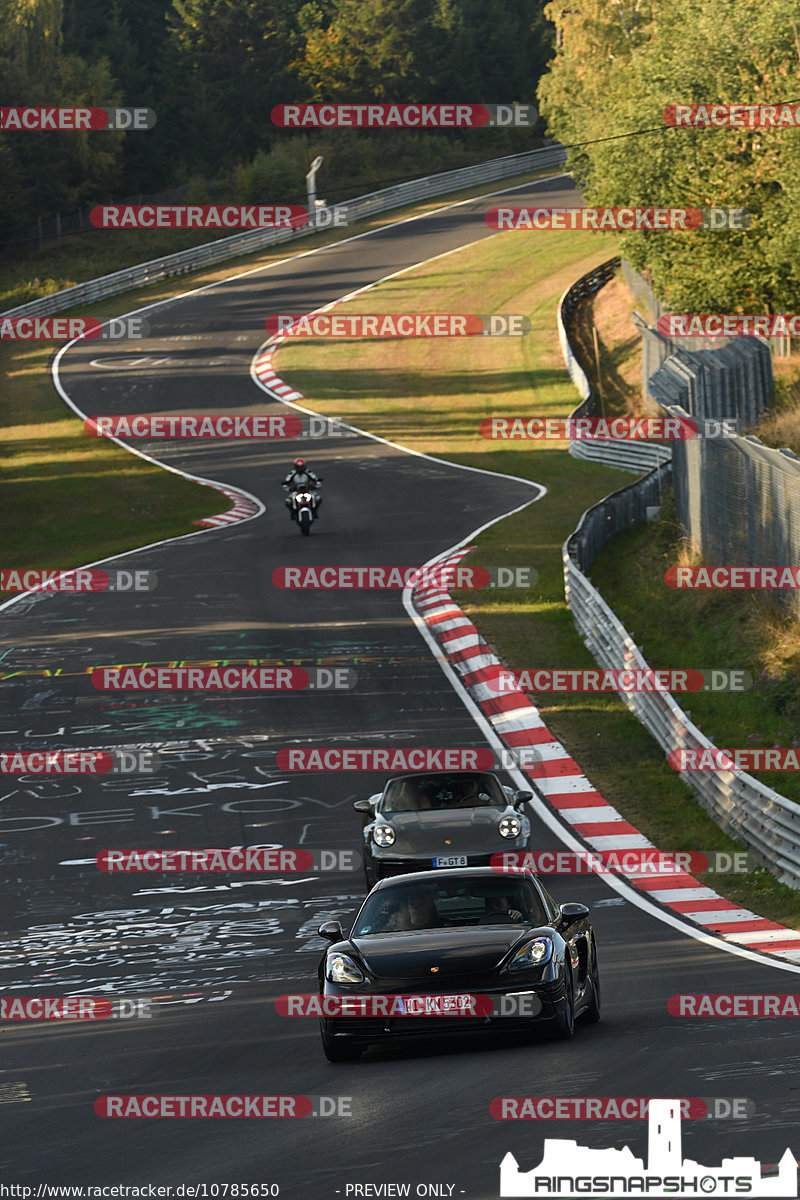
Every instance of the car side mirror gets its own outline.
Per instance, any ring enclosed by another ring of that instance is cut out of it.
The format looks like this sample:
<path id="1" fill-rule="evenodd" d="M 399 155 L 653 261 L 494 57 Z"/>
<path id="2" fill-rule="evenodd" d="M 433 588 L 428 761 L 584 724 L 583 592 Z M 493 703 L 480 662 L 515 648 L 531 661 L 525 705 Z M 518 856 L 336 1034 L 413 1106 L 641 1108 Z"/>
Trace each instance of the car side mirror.
<path id="1" fill-rule="evenodd" d="M 358 812 L 371 815 L 373 810 L 370 800 L 366 799 L 358 799 L 353 804 L 353 808 Z"/>
<path id="2" fill-rule="evenodd" d="M 560 905 L 561 923 L 565 925 L 570 925 L 580 920 L 589 916 L 590 910 L 586 905 L 575 902 L 569 902 Z"/>
<path id="3" fill-rule="evenodd" d="M 341 923 L 337 921 L 329 921 L 320 925 L 318 929 L 318 935 L 330 943 L 335 943 L 344 939 L 344 935 Z"/>
<path id="4" fill-rule="evenodd" d="M 529 791 L 516 791 L 514 794 L 514 807 L 520 809 L 524 803 L 532 799 L 533 797 L 533 793 Z"/>

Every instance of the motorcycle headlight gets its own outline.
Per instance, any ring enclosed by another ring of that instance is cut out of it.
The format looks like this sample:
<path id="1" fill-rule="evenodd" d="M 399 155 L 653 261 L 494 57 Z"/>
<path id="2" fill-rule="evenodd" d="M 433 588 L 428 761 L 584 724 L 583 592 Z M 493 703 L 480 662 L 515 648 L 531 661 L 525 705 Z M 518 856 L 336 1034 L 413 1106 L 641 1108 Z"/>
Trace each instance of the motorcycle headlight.
<path id="1" fill-rule="evenodd" d="M 508 966 L 508 970 L 528 969 L 548 963 L 552 957 L 553 951 L 553 943 L 549 937 L 539 937 L 530 942 L 515 954 Z"/>
<path id="2" fill-rule="evenodd" d="M 395 841 L 395 832 L 391 826 L 386 824 L 377 824 L 373 831 L 373 837 L 377 845 L 381 847 L 391 846 Z"/>
<path id="3" fill-rule="evenodd" d="M 504 816 L 499 823 L 499 833 L 505 838 L 513 839 L 519 836 L 522 828 L 521 820 L 515 816 Z"/>
<path id="4" fill-rule="evenodd" d="M 340 953 L 335 953 L 328 956 L 326 970 L 326 977 L 330 982 L 359 984 L 365 982 L 365 975 L 359 966 L 350 956 Z"/>

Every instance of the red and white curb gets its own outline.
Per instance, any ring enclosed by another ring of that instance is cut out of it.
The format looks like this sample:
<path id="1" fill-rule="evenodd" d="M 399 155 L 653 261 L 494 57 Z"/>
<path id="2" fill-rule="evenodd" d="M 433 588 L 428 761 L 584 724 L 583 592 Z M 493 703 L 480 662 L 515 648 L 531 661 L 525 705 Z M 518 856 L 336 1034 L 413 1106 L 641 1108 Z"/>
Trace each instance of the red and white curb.
<path id="1" fill-rule="evenodd" d="M 216 483 L 208 482 L 205 485 L 211 487 L 227 496 L 233 503 L 233 507 L 224 513 L 200 519 L 193 523 L 197 525 L 217 527 L 228 525 L 251 518 L 263 511 L 262 506 L 247 494 L 227 486 Z"/>
<path id="2" fill-rule="evenodd" d="M 281 336 L 256 356 L 253 365 L 254 372 L 263 385 L 271 392 L 282 400 L 294 401 L 306 399 L 301 393 L 293 389 L 275 373 L 272 364 L 273 355 L 286 338 Z"/>
<path id="3" fill-rule="evenodd" d="M 463 685 L 507 748 L 535 746 L 539 762 L 520 768 L 549 805 L 593 851 L 607 852 L 656 847 L 597 792 L 561 743 L 548 730 L 538 710 L 523 691 L 507 691 L 500 695 L 486 682 L 505 668 L 446 590 L 436 586 L 416 587 L 412 597 L 415 609 L 441 647 Z M 780 925 L 736 905 L 676 866 L 674 875 L 619 872 L 631 884 L 668 909 L 730 943 L 800 964 L 800 932 Z M 457 564 L 473 547 L 467 547 L 436 561 L 436 569 Z"/>

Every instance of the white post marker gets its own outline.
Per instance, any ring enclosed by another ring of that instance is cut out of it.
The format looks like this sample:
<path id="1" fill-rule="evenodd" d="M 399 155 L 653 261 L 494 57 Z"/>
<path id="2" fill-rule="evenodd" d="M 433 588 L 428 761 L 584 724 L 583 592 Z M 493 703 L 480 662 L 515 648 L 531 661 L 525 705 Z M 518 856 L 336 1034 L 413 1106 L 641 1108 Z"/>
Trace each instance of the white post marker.
<path id="1" fill-rule="evenodd" d="M 313 213 L 316 207 L 316 174 L 324 161 L 322 156 L 317 156 L 313 161 L 306 176 L 308 203 L 309 214 Z"/>

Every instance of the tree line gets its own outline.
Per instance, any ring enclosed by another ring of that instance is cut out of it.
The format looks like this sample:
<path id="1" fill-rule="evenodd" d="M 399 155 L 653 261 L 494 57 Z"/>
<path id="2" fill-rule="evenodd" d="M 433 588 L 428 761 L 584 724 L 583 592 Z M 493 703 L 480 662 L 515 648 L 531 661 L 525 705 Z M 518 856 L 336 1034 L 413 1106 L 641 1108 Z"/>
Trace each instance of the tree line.
<path id="1" fill-rule="evenodd" d="M 556 27 L 556 53 L 538 89 L 539 105 L 551 135 L 571 146 L 569 163 L 589 205 L 711 206 L 744 207 L 752 216 L 745 231 L 641 232 L 622 235 L 623 253 L 638 269 L 649 268 L 655 292 L 677 312 L 796 312 L 800 297 L 800 179 L 800 129 L 792 127 L 669 128 L 662 113 L 668 105 L 717 104 L 775 105 L 800 99 L 800 14 L 794 0 L 717 0 L 711 5 L 688 0 L 582 0 L 579 5 L 553 0 L 544 10 Z"/>
<path id="2" fill-rule="evenodd" d="M 190 182 L 194 202 L 217 198 L 203 193 L 211 181 L 241 200 L 300 200 L 309 159 L 321 153 L 326 159 L 319 183 L 349 196 L 353 180 L 398 178 L 416 173 L 414 163 L 441 170 L 461 154 L 468 162 L 530 147 L 531 131 L 320 131 L 319 135 L 282 132 L 271 123 L 270 111 L 276 104 L 319 101 L 530 102 L 553 47 L 553 30 L 538 0 L 251 0 L 0 0 L 0 102 L 5 106 L 148 106 L 157 112 L 157 125 L 150 132 L 0 132 L 0 244 L 27 230 L 37 218 L 75 211 L 80 205 L 163 191 Z"/>

